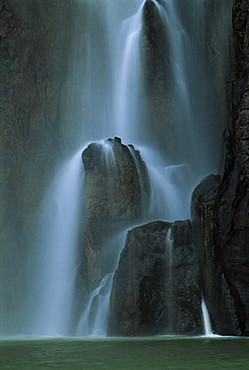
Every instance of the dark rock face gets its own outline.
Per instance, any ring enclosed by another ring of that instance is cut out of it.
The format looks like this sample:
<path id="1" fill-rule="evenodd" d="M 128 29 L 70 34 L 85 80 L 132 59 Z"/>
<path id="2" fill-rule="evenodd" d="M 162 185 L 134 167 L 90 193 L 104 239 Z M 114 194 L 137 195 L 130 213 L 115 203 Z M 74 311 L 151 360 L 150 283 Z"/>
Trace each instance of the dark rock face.
<path id="1" fill-rule="evenodd" d="M 216 333 L 223 334 L 230 334 L 235 335 L 240 334 L 238 319 L 236 313 L 235 303 L 230 291 L 224 272 L 220 264 L 221 254 L 220 250 L 217 246 L 218 232 L 218 226 L 214 220 L 217 220 L 216 209 L 219 195 L 220 185 L 220 176 L 210 175 L 201 182 L 196 188 L 193 193 L 192 200 L 192 209 L 191 209 L 193 228 L 195 237 L 195 243 L 198 249 L 200 265 L 202 273 L 202 283 L 204 295 L 211 319 L 213 328 Z"/>
<path id="2" fill-rule="evenodd" d="M 86 260 L 87 279 L 90 288 L 95 288 L 105 274 L 111 271 L 120 250 L 118 245 L 116 249 L 117 255 L 110 255 L 108 252 L 108 246 L 112 241 L 114 235 L 143 220 L 143 212 L 146 208 L 146 200 L 149 201 L 150 186 L 146 167 L 138 151 L 135 150 L 132 145 L 128 146 L 122 144 L 120 138 L 108 139 L 103 143 L 93 143 L 88 146 L 82 154 L 82 158 L 85 169 L 85 194 L 84 217 L 84 241 L 83 248 Z"/>
<path id="3" fill-rule="evenodd" d="M 248 77 L 249 43 L 249 4 L 244 1 L 235 1 L 233 22 L 234 28 L 234 56 L 232 90 L 232 120 L 230 128 L 223 134 L 226 142 L 226 155 L 224 175 L 220 184 L 218 178 L 212 175 L 203 181 L 194 191 L 192 202 L 192 212 L 193 224 L 197 237 L 196 242 L 201 251 L 201 259 L 204 271 L 203 283 L 205 295 L 213 326 L 214 331 L 220 334 L 249 335 L 249 269 L 249 191 L 248 186 L 249 170 L 249 135 L 248 124 L 249 120 Z"/>
<path id="4" fill-rule="evenodd" d="M 175 131 L 171 97 L 170 96 L 171 82 L 169 76 L 170 61 L 169 60 L 169 42 L 167 34 L 167 30 L 163 20 L 154 1 L 148 0 L 144 3 L 143 14 L 143 23 L 141 49 L 144 79 L 146 89 L 145 106 L 149 108 L 148 112 L 151 126 L 150 136 L 154 138 L 158 144 L 158 150 L 162 149 L 165 154 L 165 149 L 169 155 L 177 144 L 175 138 Z"/>
<path id="5" fill-rule="evenodd" d="M 16 331 L 18 319 L 17 312 L 24 299 L 24 287 L 29 268 L 26 264 L 26 258 L 29 253 L 30 242 L 37 209 L 53 175 L 59 159 L 64 154 L 64 144 L 60 134 L 59 115 L 61 111 L 61 96 L 63 89 L 63 83 L 67 70 L 71 52 L 71 45 L 69 41 L 71 33 L 72 8 L 67 0 L 49 2 L 40 0 L 28 1 L 9 0 L 0 2 L 0 87 L 1 155 L 0 159 L 1 167 L 0 171 L 2 195 L 1 200 L 1 256 L 4 262 L 1 266 L 1 297 L 6 297 L 0 301 L 2 312 L 9 312 L 11 316 L 10 322 L 3 319 L 3 329 L 11 330 L 12 325 Z"/>
<path id="6" fill-rule="evenodd" d="M 82 70 L 86 64 L 87 53 L 84 28 L 86 23 L 87 9 L 86 2 L 66 0 L 7 0 L 0 0 L 0 115 L 1 129 L 0 142 L 1 214 L 1 228 L 0 239 L 2 263 L 1 272 L 0 296 L 5 298 L 0 300 L 0 310 L 10 315 L 10 321 L 3 319 L 3 330 L 16 333 L 16 329 L 21 321 L 18 312 L 23 302 L 26 288 L 25 283 L 29 278 L 29 272 L 33 262 L 32 258 L 33 248 L 32 239 L 36 225 L 37 210 L 50 184 L 59 165 L 82 144 L 82 110 L 82 97 L 83 75 Z"/>
<path id="7" fill-rule="evenodd" d="M 200 282 L 200 277 L 190 221 L 178 221 L 173 224 L 161 221 L 156 221 L 132 229 L 128 232 L 126 242 L 120 258 L 119 265 L 114 277 L 111 299 L 111 307 L 109 325 L 109 336 L 137 336 L 167 334 L 184 334 L 193 335 L 202 333 Z"/>
<path id="8" fill-rule="evenodd" d="M 209 97 L 213 96 L 213 100 L 212 104 L 214 108 L 211 115 L 211 119 L 217 122 L 217 125 L 220 126 L 225 117 L 229 117 L 229 106 L 231 98 L 231 85 L 230 81 L 231 71 L 231 60 L 230 55 L 232 32 L 232 12 L 233 0 L 204 0 L 204 14 L 206 27 L 205 32 L 205 40 L 204 40 L 206 47 L 208 64 L 207 67 L 210 73 L 210 83 L 207 87 Z"/>

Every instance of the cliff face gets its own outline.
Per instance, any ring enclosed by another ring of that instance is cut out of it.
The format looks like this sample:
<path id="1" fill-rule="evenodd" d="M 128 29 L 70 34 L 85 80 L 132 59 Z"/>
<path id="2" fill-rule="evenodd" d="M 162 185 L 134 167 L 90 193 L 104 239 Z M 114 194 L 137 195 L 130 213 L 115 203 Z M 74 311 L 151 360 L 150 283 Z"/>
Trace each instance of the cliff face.
<path id="1" fill-rule="evenodd" d="M 249 192 L 248 185 L 249 171 L 249 99 L 248 90 L 249 82 L 248 78 L 249 42 L 249 4 L 245 1 L 235 1 L 233 17 L 234 39 L 232 87 L 232 114 L 230 127 L 224 133 L 224 139 L 226 143 L 226 154 L 224 174 L 221 183 L 218 177 L 209 176 L 194 191 L 192 203 L 192 215 L 196 238 L 196 242 L 201 250 L 201 261 L 204 273 L 203 285 L 209 311 L 211 315 L 214 331 L 220 334 L 249 335 L 249 294 L 248 290 L 249 280 L 248 266 L 249 262 Z"/>
<path id="2" fill-rule="evenodd" d="M 65 145 L 63 140 L 61 114 L 64 108 L 65 96 L 65 85 L 68 75 L 68 70 L 70 65 L 73 25 L 72 19 L 73 9 L 70 1 L 65 0 L 52 2 L 48 1 L 9 0 L 0 2 L 0 90 L 1 150 L 1 184 L 3 196 L 1 200 L 1 256 L 4 262 L 1 266 L 1 296 L 6 298 L 0 300 L 3 310 L 9 312 L 12 316 L 12 324 L 14 315 L 12 310 L 17 310 L 22 302 L 23 292 L 28 268 L 26 262 L 30 246 L 30 238 L 37 209 L 54 173 L 60 157 L 65 155 Z"/>

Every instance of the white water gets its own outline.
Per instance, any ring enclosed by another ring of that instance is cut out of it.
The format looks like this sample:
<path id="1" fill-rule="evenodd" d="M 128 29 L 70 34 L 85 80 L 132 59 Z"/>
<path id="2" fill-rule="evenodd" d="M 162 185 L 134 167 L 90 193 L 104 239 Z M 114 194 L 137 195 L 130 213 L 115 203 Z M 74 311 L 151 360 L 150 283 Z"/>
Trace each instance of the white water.
<path id="1" fill-rule="evenodd" d="M 113 273 L 109 273 L 104 276 L 99 285 L 90 295 L 88 302 L 76 329 L 76 336 L 87 336 L 91 335 L 95 337 L 102 336 L 106 336 L 109 314 L 109 307 L 111 290 L 113 278 Z"/>
<path id="2" fill-rule="evenodd" d="M 165 150 L 158 151 L 158 141 L 150 132 L 156 131 L 157 127 L 150 127 L 151 123 L 148 120 L 148 107 L 144 106 L 146 92 L 142 74 L 141 45 L 143 37 L 143 10 L 146 2 L 141 0 L 102 0 L 85 0 L 86 10 L 84 34 L 86 52 L 83 73 L 85 74 L 83 94 L 82 137 L 86 142 L 104 139 L 110 137 L 119 136 L 125 144 L 132 143 L 146 148 L 140 151 L 149 168 L 153 192 L 152 217 L 172 220 L 190 218 L 189 204 L 192 191 L 197 182 L 206 174 L 217 171 L 217 158 L 220 146 L 215 143 L 219 136 L 209 116 L 210 102 L 205 94 L 206 88 L 210 83 L 209 75 L 205 72 L 206 60 L 205 31 L 203 0 L 194 0 L 185 4 L 180 0 L 154 1 L 158 15 L 162 19 L 165 29 L 165 38 L 169 46 L 169 80 L 165 81 L 171 88 L 170 96 L 173 112 L 174 132 L 169 132 L 168 122 L 169 118 L 166 113 L 163 136 L 173 135 L 175 151 L 167 158 L 167 143 L 165 139 Z M 181 177 L 181 184 L 173 182 L 170 169 L 180 173 L 177 178 Z M 187 169 L 184 173 L 183 166 Z"/>
<path id="3" fill-rule="evenodd" d="M 38 234 L 36 237 L 36 248 L 37 254 L 35 263 L 34 280 L 34 285 L 32 291 L 31 310 L 36 313 L 28 318 L 31 334 L 37 335 L 56 336 L 68 335 L 71 333 L 72 311 L 75 271 L 76 267 L 75 262 L 80 218 L 81 196 L 84 176 L 80 153 L 79 152 L 61 168 L 56 175 L 54 180 L 44 199 L 39 216 L 39 225 Z"/>
<path id="4" fill-rule="evenodd" d="M 111 179 L 112 174 L 116 173 L 117 171 L 117 165 L 114 151 L 113 150 L 113 145 L 111 145 L 107 140 L 103 140 L 99 142 L 101 143 L 105 161 L 105 168 Z M 109 195 L 111 199 L 111 194 L 109 194 Z"/>
<path id="5" fill-rule="evenodd" d="M 142 113 L 140 102 L 141 85 L 139 51 L 139 36 L 141 28 L 142 0 L 121 0 L 117 1 L 113 0 L 86 0 L 85 5 L 85 11 L 84 18 L 85 22 L 84 35 L 84 40 L 86 51 L 83 71 L 84 75 L 82 101 L 83 105 L 82 124 L 82 140 L 86 142 L 105 139 L 105 138 L 117 136 L 121 137 L 123 142 L 128 143 L 136 142 L 139 138 L 138 126 Z"/>
<path id="6" fill-rule="evenodd" d="M 212 327 L 210 318 L 209 313 L 207 309 L 206 303 L 204 298 L 202 296 L 202 303 L 201 308 L 202 306 L 202 311 L 204 326 L 204 332 L 205 336 L 209 336 L 213 335 Z"/>
<path id="7" fill-rule="evenodd" d="M 173 268 L 174 266 L 173 259 L 174 241 L 171 226 L 168 230 L 166 237 L 166 255 L 168 259 L 168 284 L 167 282 L 168 290 L 168 334 L 173 334 L 174 332 L 174 281 Z"/>
<path id="8" fill-rule="evenodd" d="M 140 127 L 143 116 L 141 104 L 142 90 L 141 68 L 140 51 L 140 33 L 142 26 L 142 18 L 143 2 L 137 12 L 131 17 L 122 21 L 118 39 L 117 41 L 119 48 L 118 53 L 120 59 L 117 63 L 116 75 L 119 77 L 115 79 L 114 92 L 114 118 L 116 135 L 121 137 L 124 140 L 132 140 L 137 143 L 141 134 L 141 130 Z"/>
<path id="9" fill-rule="evenodd" d="M 168 230 L 166 237 L 166 242 L 167 252 L 169 260 L 169 262 L 170 270 L 169 268 L 170 274 L 170 279 L 172 282 L 173 272 L 173 252 L 174 242 L 172 234 L 172 231 L 171 226 Z"/>
<path id="10" fill-rule="evenodd" d="M 204 0 L 195 0 L 183 2 L 182 0 L 165 0 L 159 2 L 155 1 L 156 6 L 164 22 L 166 28 L 165 36 L 169 43 L 169 60 L 171 92 L 171 102 L 173 106 L 175 143 L 176 149 L 173 155 L 178 161 L 186 163 L 190 167 L 194 181 L 196 182 L 207 173 L 218 170 L 217 161 L 218 160 L 223 127 L 215 124 L 211 114 L 213 107 L 213 101 L 205 93 L 208 87 L 211 83 L 211 77 L 209 73 L 207 57 L 208 57 L 207 48 L 205 42 L 205 13 Z"/>
<path id="11" fill-rule="evenodd" d="M 155 2 L 159 13 L 165 24 L 166 31 L 165 36 L 170 44 L 170 82 L 173 86 L 171 94 L 174 114 L 175 132 L 174 142 L 176 143 L 174 154 L 167 158 L 164 153 L 157 154 L 157 141 L 151 136 L 146 138 L 146 142 L 150 142 L 150 147 L 141 147 L 140 151 L 147 164 L 150 176 L 152 192 L 151 205 L 147 215 L 148 220 L 159 219 L 171 220 L 188 218 L 190 196 L 194 183 L 205 174 L 216 170 L 216 160 L 217 148 L 210 152 L 210 138 L 215 131 L 210 126 L 208 115 L 209 102 L 204 94 L 205 87 L 209 82 L 203 73 L 205 53 L 203 51 L 203 29 L 201 25 L 203 13 L 203 0 L 192 0 L 187 7 L 189 20 L 184 19 L 185 6 L 181 0 L 166 0 L 159 3 Z M 83 66 L 84 82 L 82 96 L 82 142 L 101 140 L 109 137 L 120 136 L 125 144 L 142 145 L 146 130 L 146 110 L 143 104 L 143 99 L 145 94 L 141 71 L 140 49 L 142 26 L 142 16 L 144 1 L 87 0 L 86 7 L 84 35 L 85 59 Z M 36 291 L 33 295 L 36 317 L 32 317 L 33 333 L 43 335 L 69 335 L 72 324 L 72 307 L 74 276 L 76 267 L 75 259 L 79 218 L 80 190 L 82 183 L 80 175 L 80 152 L 78 158 L 67 164 L 55 179 L 49 194 L 44 201 L 41 219 L 39 266 Z M 105 335 L 107 322 L 109 293 L 102 297 L 101 291 L 114 272 L 110 271 L 102 280 L 99 286 L 90 296 L 77 328 L 77 335 Z M 94 322 L 89 326 L 89 317 L 93 303 L 94 297 L 99 297 L 99 303 Z M 115 168 L 115 159 L 107 143 L 106 150 L 107 166 Z M 48 216 L 52 206 L 52 214 Z M 164 136 L 168 134 L 165 128 Z"/>

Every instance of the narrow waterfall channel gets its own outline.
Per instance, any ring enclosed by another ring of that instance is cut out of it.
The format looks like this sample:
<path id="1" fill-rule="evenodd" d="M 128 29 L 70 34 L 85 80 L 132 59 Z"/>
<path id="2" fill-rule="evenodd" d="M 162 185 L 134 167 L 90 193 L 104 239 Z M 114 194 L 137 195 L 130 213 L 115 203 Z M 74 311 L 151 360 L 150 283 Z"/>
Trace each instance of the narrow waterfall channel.
<path id="1" fill-rule="evenodd" d="M 173 326 L 174 320 L 173 321 L 174 311 L 174 283 L 173 278 L 174 280 L 173 269 L 173 259 L 174 241 L 172 235 L 172 231 L 171 226 L 168 230 L 166 237 L 166 252 L 168 263 L 168 295 L 169 299 L 168 308 L 168 323 L 169 333 L 167 334 L 174 334 Z"/>
<path id="2" fill-rule="evenodd" d="M 213 334 L 211 321 L 210 318 L 209 313 L 207 309 L 206 303 L 204 298 L 202 296 L 202 309 L 204 325 L 205 332 L 203 333 L 207 336 L 209 336 Z"/>
<path id="3" fill-rule="evenodd" d="M 210 124 L 211 119 L 209 113 L 212 103 L 204 92 L 209 83 L 209 74 L 204 72 L 207 63 L 204 43 L 205 23 L 202 19 L 204 14 L 203 0 L 184 1 L 180 0 L 142 1 L 87 0 L 85 4 L 84 35 L 86 55 L 83 68 L 84 82 L 82 97 L 82 143 L 99 140 L 105 148 L 106 165 L 111 174 L 115 169 L 115 158 L 109 146 L 100 141 L 110 137 L 119 136 L 125 144 L 132 144 L 139 149 L 148 169 L 151 185 L 151 204 L 144 221 L 159 219 L 170 221 L 190 218 L 190 199 L 193 188 L 202 177 L 211 172 L 217 172 L 219 147 L 222 128 Z M 73 317 L 74 274 L 77 267 L 77 254 L 81 197 L 83 169 L 80 150 L 55 179 L 51 189 L 43 204 L 39 246 L 43 251 L 39 251 L 39 268 L 34 298 L 37 315 L 32 320 L 33 333 L 46 336 L 69 335 L 86 336 L 91 335 L 102 336 L 106 334 L 108 319 L 108 307 L 114 270 L 107 272 L 102 278 L 99 286 L 86 296 L 81 314 L 77 318 Z M 168 120 L 173 120 L 174 128 L 172 132 L 174 148 L 169 156 L 167 148 L 158 150 L 158 141 L 150 133 L 158 128 L 150 126 L 149 109 L 146 105 L 146 86 L 141 55 L 141 45 L 143 37 L 144 7 L 150 2 L 155 4 L 155 13 L 163 22 L 170 55 L 169 79 L 171 112 L 170 117 L 164 116 L 165 128 L 161 135 L 169 135 Z M 167 236 L 167 246 L 172 247 L 170 232 Z M 51 207 L 53 208 L 51 218 L 47 216 Z"/>

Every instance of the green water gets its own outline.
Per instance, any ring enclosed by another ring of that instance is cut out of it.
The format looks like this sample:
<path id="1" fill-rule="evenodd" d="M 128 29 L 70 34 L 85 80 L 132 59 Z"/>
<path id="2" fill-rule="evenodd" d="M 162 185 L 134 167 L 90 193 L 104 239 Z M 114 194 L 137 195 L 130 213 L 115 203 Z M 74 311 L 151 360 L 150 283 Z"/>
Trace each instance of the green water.
<path id="1" fill-rule="evenodd" d="M 0 341 L 1 347 L 0 369 L 23 369 L 27 370 L 34 369 L 104 369 L 148 369 L 152 370 L 159 369 L 224 369 L 228 370 L 241 369 L 249 369 L 249 338 L 228 338 L 216 337 L 190 338 L 161 337 L 157 338 L 118 338 L 93 339 L 88 340 L 84 339 L 54 339 L 32 340 L 4 340 Z"/>

